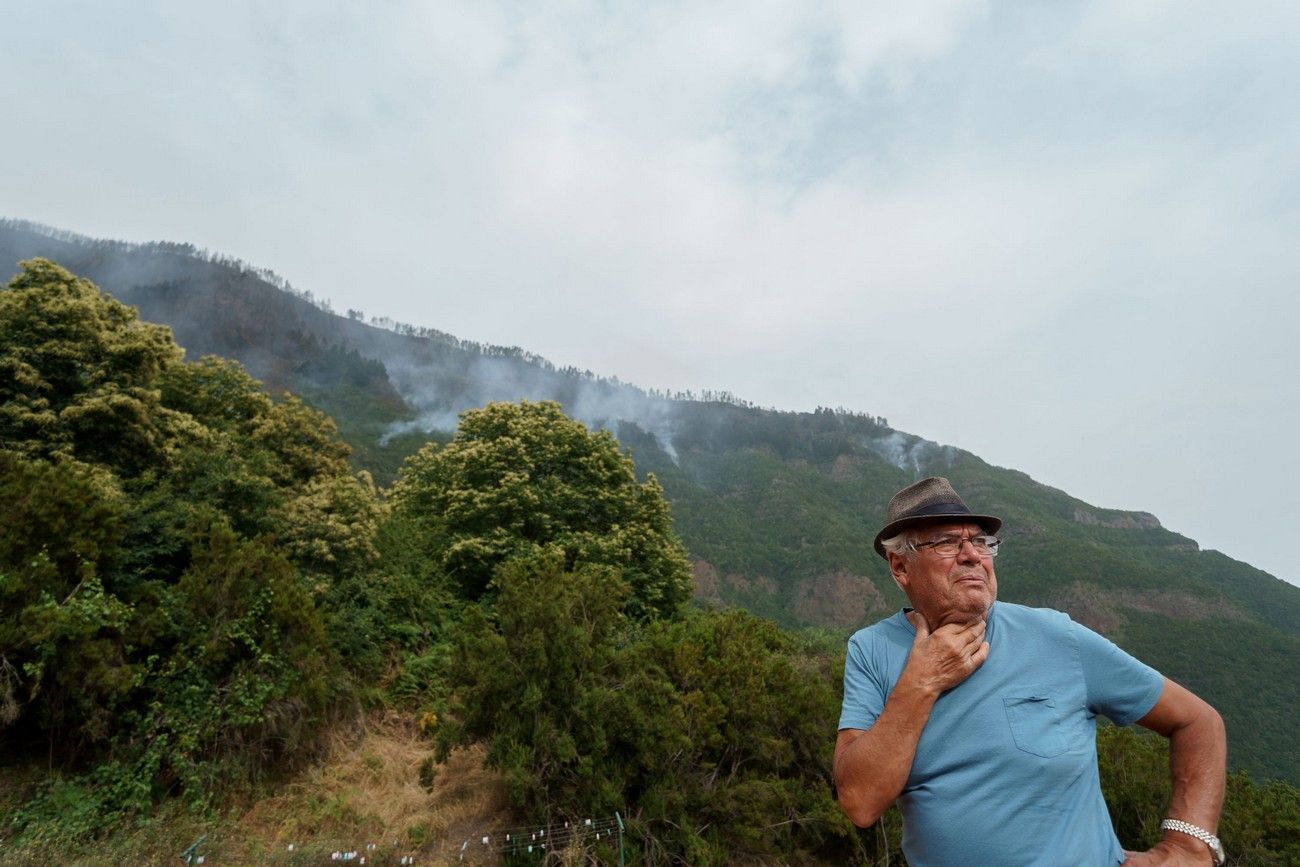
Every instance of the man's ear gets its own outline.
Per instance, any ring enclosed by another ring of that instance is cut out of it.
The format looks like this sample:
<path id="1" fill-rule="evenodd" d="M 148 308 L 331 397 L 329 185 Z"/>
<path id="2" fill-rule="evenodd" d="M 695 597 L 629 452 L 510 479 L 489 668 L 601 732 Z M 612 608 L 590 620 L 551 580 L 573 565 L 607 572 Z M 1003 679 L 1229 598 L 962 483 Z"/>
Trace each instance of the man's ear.
<path id="1" fill-rule="evenodd" d="M 891 576 L 900 590 L 906 593 L 908 581 L 907 569 L 908 561 L 905 556 L 890 552 L 887 555 Z"/>

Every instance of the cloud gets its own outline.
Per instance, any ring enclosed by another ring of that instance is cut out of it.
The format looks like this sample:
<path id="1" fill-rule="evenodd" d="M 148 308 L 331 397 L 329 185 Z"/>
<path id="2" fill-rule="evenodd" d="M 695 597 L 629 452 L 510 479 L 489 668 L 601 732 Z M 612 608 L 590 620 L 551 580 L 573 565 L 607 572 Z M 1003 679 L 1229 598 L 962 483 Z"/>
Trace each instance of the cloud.
<path id="1" fill-rule="evenodd" d="M 1300 313 L 1289 291 L 1300 269 L 1300 117 L 1288 109 L 1300 80 L 1300 8 L 1272 1 L 1243 12 L 1209 3 L 1072 3 L 1043 6 L 937 0 L 909 4 L 687 3 L 252 3 L 135 13 L 85 2 L 32 3 L 6 12 L 15 39 L 0 58 L 5 116 L 22 120 L 4 142 L 0 194 L 6 213 L 111 238 L 187 240 L 269 266 L 335 304 L 439 328 L 469 339 L 523 346 L 554 359 L 649 386 L 726 389 L 764 404 L 793 408 L 840 404 L 885 415 L 897 426 L 1019 468 L 1102 505 L 1147 509 L 1200 540 L 1298 579 L 1276 537 L 1299 514 L 1269 479 L 1300 475 L 1290 442 L 1300 396 L 1287 375 L 1300 361 L 1287 327 Z M 1224 506 L 1255 500 L 1269 520 L 1237 518 Z"/>

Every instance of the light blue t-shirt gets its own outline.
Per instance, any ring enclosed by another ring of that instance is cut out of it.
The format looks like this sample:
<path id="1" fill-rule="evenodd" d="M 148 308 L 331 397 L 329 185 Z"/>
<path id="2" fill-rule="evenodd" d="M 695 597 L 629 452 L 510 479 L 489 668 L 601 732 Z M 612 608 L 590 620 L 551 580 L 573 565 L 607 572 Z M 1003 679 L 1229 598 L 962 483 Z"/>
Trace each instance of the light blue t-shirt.
<path id="1" fill-rule="evenodd" d="M 918 744 L 910 774 L 897 802 L 903 817 L 903 850 L 912 867 L 947 865 L 1044 865 L 1092 865 L 1110 867 L 1124 860 L 1100 789 L 1095 742 L 1096 715 L 1101 714 L 1124 726 L 1147 714 L 1161 695 L 1163 676 L 1061 612 L 998 602 L 991 609 L 985 634 L 991 650 L 983 666 L 936 701 Z M 869 729 L 877 719 L 908 658 L 916 632 L 902 611 L 855 634 L 849 641 L 840 728 Z"/>

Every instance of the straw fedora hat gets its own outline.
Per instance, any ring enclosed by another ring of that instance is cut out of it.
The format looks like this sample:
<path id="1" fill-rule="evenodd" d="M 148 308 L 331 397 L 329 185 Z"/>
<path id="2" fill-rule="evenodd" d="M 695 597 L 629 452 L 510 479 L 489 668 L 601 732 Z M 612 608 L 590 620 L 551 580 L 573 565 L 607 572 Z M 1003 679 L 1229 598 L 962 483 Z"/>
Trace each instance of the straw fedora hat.
<path id="1" fill-rule="evenodd" d="M 948 479 L 941 477 L 929 477 L 900 490 L 890 500 L 887 511 L 887 523 L 875 537 L 874 548 L 882 557 L 886 556 L 882 542 L 909 526 L 938 519 L 954 519 L 975 522 L 989 534 L 997 533 L 1002 524 L 1001 519 L 988 515 L 975 514 L 968 508 L 953 488 Z"/>

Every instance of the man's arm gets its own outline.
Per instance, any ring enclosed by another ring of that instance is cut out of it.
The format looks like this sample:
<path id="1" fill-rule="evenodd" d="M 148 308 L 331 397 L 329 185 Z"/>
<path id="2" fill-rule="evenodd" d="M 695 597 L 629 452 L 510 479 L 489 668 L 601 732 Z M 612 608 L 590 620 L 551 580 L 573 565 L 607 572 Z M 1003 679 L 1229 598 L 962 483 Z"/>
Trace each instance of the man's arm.
<path id="1" fill-rule="evenodd" d="M 834 760 L 834 772 L 840 805 L 851 820 L 861 828 L 872 824 L 893 803 L 905 784 L 915 755 L 916 746 L 935 702 L 942 693 L 963 681 L 988 658 L 989 644 L 983 641 L 985 627 L 984 621 L 963 625 L 945 625 L 932 634 L 922 617 L 915 614 L 911 618 L 917 633 L 906 665 L 874 724 L 868 729 L 843 729 L 838 735 Z"/>
<path id="2" fill-rule="evenodd" d="M 1216 835 L 1225 790 L 1226 764 L 1226 732 L 1221 718 L 1214 708 L 1188 690 L 1166 677 L 1159 700 L 1137 723 L 1169 739 L 1172 794 L 1167 817 L 1191 823 Z M 1134 855 L 1124 863 L 1132 867 L 1143 865 L 1210 865 L 1212 860 L 1207 844 L 1189 835 L 1170 830 L 1164 832 L 1162 840 L 1148 852 Z"/>

